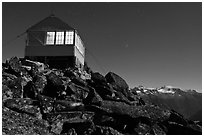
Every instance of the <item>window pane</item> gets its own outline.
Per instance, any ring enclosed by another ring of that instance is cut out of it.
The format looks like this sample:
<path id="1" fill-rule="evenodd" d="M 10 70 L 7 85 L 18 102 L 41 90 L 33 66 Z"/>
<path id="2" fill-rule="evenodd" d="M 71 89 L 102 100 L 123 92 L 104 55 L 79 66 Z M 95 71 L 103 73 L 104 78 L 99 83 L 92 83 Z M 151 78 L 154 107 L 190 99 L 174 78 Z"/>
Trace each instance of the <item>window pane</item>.
<path id="1" fill-rule="evenodd" d="M 56 44 L 64 44 L 64 32 L 56 32 Z"/>
<path id="2" fill-rule="evenodd" d="M 67 31 L 66 33 L 66 37 L 65 44 L 73 44 L 74 32 L 72 31 Z"/>
<path id="3" fill-rule="evenodd" d="M 54 44 L 55 32 L 47 32 L 47 35 L 46 44 L 50 45 L 48 44 Z"/>

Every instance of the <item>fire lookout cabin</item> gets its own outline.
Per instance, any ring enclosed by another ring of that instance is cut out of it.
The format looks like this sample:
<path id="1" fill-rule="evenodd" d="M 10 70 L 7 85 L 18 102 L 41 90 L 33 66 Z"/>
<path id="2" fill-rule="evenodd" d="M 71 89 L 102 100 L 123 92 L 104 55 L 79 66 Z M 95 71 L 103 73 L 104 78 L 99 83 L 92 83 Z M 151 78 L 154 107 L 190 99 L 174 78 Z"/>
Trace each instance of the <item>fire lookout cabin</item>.
<path id="1" fill-rule="evenodd" d="M 26 31 L 27 35 L 25 51 L 25 58 L 28 59 L 45 63 L 49 65 L 50 67 L 54 68 L 58 68 L 77 67 L 81 69 L 83 69 L 84 65 L 85 55 L 85 47 L 76 29 L 73 28 L 64 22 L 60 19 L 53 15 L 50 15 L 38 23 L 32 26 Z"/>

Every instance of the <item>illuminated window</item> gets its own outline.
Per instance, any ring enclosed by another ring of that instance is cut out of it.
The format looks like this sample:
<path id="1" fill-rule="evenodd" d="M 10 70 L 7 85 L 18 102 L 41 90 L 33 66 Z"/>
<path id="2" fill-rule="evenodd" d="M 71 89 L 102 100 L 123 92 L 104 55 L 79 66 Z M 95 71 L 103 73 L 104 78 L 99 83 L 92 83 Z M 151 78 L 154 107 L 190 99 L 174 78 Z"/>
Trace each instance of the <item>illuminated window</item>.
<path id="1" fill-rule="evenodd" d="M 66 37 L 65 44 L 73 44 L 74 34 L 74 32 L 72 31 L 67 31 L 66 33 Z"/>
<path id="2" fill-rule="evenodd" d="M 57 45 L 62 44 L 64 44 L 64 32 L 56 32 L 56 43 Z"/>
<path id="3" fill-rule="evenodd" d="M 46 44 L 51 45 L 49 44 L 54 44 L 55 34 L 55 32 L 47 32 L 47 35 Z"/>

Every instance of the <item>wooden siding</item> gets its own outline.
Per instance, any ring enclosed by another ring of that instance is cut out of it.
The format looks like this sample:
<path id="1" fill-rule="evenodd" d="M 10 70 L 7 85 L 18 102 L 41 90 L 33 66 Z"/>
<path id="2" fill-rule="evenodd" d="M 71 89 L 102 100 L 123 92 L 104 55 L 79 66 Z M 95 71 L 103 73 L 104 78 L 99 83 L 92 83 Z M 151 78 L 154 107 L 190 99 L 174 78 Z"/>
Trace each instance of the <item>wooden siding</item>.
<path id="1" fill-rule="evenodd" d="M 59 45 L 60 46 L 26 46 L 25 51 L 25 56 L 72 56 L 76 55 L 74 53 L 74 46 L 70 46 L 70 45 L 63 46 Z"/>

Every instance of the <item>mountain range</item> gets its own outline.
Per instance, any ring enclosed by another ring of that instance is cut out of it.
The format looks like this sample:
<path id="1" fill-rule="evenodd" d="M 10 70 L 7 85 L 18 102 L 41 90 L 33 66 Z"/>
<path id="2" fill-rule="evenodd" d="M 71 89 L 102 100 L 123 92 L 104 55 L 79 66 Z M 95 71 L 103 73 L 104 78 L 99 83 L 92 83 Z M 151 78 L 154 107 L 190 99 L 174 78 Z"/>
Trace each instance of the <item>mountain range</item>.
<path id="1" fill-rule="evenodd" d="M 182 114 L 183 116 L 192 120 L 202 120 L 202 93 L 200 93 L 194 90 L 188 89 L 190 90 L 185 90 L 175 87 L 169 86 L 165 86 L 158 88 L 147 88 L 143 86 L 139 86 L 132 89 L 131 88 L 132 93 L 139 95 L 144 100 L 147 102 L 157 105 L 163 108 L 172 109 Z"/>

